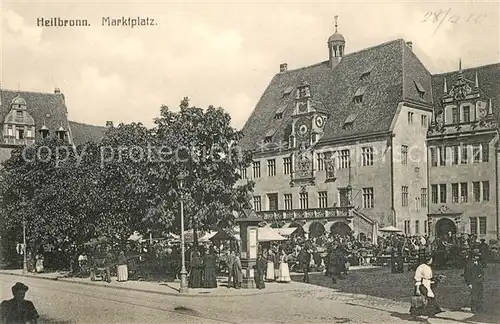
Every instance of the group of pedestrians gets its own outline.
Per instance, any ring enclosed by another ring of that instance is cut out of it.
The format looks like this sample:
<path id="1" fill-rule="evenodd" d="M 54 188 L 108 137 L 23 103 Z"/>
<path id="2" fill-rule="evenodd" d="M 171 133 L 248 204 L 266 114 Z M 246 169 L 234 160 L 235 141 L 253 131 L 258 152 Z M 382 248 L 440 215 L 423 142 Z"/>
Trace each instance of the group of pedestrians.
<path id="1" fill-rule="evenodd" d="M 191 252 L 190 261 L 190 270 L 188 282 L 188 286 L 191 288 L 217 288 L 217 279 L 216 281 L 217 268 L 216 253 L 213 247 L 211 247 L 205 251 L 205 255 L 201 257 L 199 252 L 196 249 Z"/>

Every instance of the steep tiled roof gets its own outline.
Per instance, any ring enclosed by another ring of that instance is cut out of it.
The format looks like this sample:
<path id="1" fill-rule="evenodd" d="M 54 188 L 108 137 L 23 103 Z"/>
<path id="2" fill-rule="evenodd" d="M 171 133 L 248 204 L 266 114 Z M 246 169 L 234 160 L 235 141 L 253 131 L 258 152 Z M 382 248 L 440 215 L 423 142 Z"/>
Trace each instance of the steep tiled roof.
<path id="1" fill-rule="evenodd" d="M 497 118 L 500 122 L 500 63 L 499 63 L 462 70 L 462 72 L 464 77 L 468 80 L 474 82 L 476 73 L 476 71 L 478 76 L 479 88 L 486 97 L 488 99 L 492 99 L 493 111 Z M 458 75 L 458 71 L 432 75 L 432 88 L 436 112 L 440 112 L 443 108 L 441 102 L 443 96 L 444 80 L 446 78 L 448 90 L 449 91 L 457 79 Z"/>
<path id="2" fill-rule="evenodd" d="M 64 100 L 64 96 L 60 93 L 56 94 L 52 93 L 43 93 L 23 91 L 17 91 L 2 89 L 0 89 L 0 123 L 3 123 L 4 120 L 11 108 L 11 101 L 18 95 L 26 100 L 28 113 L 33 117 L 36 125 L 36 137 L 40 136 L 39 131 L 45 122 L 51 134 L 54 134 L 57 129 L 62 126 L 68 130 L 67 109 Z M 0 132 L 0 137 L 3 137 L 3 132 Z"/>
<path id="3" fill-rule="evenodd" d="M 94 142 L 99 143 L 105 135 L 107 129 L 106 127 L 91 125 L 72 121 L 68 121 L 70 126 L 73 139 L 75 145 L 83 144 L 89 141 L 93 141 Z"/>
<path id="4" fill-rule="evenodd" d="M 246 149 L 254 149 L 262 139 L 266 129 L 278 125 L 278 129 L 272 141 L 288 140 L 293 109 L 293 95 L 283 97 L 283 91 L 291 86 L 296 87 L 304 80 L 310 84 L 311 93 L 314 100 L 321 101 L 330 115 L 325 126 L 325 134 L 319 143 L 347 137 L 388 131 L 399 102 L 403 101 L 403 89 L 408 100 L 431 102 L 430 91 L 421 100 L 413 80 L 430 90 L 431 84 L 430 75 L 402 39 L 389 42 L 345 55 L 334 69 L 330 68 L 327 61 L 303 68 L 280 73 L 274 76 L 243 128 L 244 137 L 240 144 Z M 283 104 L 289 104 L 283 115 L 283 119 L 273 120 L 275 112 Z M 344 128 L 344 121 L 354 112 L 357 116 L 351 128 Z M 363 104 L 353 104 L 353 98 L 356 92 L 363 92 Z M 407 85 L 411 82 L 411 87 Z"/>

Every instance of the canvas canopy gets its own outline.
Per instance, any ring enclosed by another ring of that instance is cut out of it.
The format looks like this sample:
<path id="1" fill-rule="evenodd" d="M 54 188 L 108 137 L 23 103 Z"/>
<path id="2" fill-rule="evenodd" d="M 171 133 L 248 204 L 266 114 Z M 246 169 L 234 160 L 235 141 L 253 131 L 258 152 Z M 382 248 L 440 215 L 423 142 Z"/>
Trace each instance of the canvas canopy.
<path id="1" fill-rule="evenodd" d="M 258 242 L 282 241 L 287 239 L 281 235 L 274 229 L 266 227 L 262 227 L 258 228 Z"/>
<path id="2" fill-rule="evenodd" d="M 393 226 L 388 226 L 386 227 L 385 227 L 381 229 L 378 230 L 381 232 L 401 232 L 403 231 Z"/>

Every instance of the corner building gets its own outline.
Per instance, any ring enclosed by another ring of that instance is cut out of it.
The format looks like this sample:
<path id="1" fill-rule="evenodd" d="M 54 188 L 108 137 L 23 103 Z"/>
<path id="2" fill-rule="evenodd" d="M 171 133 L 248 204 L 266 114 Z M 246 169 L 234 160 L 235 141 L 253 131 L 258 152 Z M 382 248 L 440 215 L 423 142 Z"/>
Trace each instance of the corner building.
<path id="1" fill-rule="evenodd" d="M 254 151 L 254 164 L 242 172 L 242 181 L 253 180 L 256 184 L 253 196 L 254 209 L 271 226 L 285 227 L 300 226 L 310 238 L 325 233 L 342 233 L 352 231 L 358 236 L 376 240 L 379 228 L 394 225 L 409 235 L 435 234 L 436 217 L 433 213 L 436 204 L 432 204 L 430 181 L 435 184 L 433 169 L 428 167 L 429 145 L 436 145 L 431 135 L 437 121 L 434 113 L 442 103 L 442 88 L 438 91 L 441 75 L 432 75 L 412 51 L 412 43 L 399 39 L 352 53 L 345 53 L 346 39 L 337 30 L 327 41 L 328 61 L 289 71 L 286 64 L 281 64 L 279 73 L 274 76 L 243 128 L 242 148 Z M 486 212 L 493 220 L 498 217 L 495 209 Z M 498 81 L 498 64 L 493 69 Z"/>

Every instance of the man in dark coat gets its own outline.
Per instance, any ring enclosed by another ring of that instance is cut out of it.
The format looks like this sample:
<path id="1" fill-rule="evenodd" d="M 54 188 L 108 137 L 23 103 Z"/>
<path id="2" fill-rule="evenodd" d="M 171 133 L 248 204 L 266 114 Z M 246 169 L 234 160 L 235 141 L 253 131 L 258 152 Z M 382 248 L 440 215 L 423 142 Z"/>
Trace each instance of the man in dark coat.
<path id="1" fill-rule="evenodd" d="M 264 276 L 264 272 L 267 266 L 266 261 L 263 255 L 259 251 L 258 257 L 256 261 L 255 272 L 254 278 L 256 286 L 259 289 L 264 289 L 265 287 Z"/>
<path id="2" fill-rule="evenodd" d="M 11 324 L 18 324 L 31 323 L 36 324 L 39 316 L 32 302 L 25 300 L 25 295 L 28 289 L 28 287 L 23 284 L 19 282 L 12 287 L 12 291 L 14 298 L 4 301 L 0 305 L 0 323 Z"/>
<path id="3" fill-rule="evenodd" d="M 236 259 L 234 252 L 231 250 L 227 257 L 226 262 L 228 269 L 228 283 L 227 287 L 229 288 L 231 287 L 235 287 L 234 272 L 234 267 L 235 257 Z"/>
<path id="4" fill-rule="evenodd" d="M 481 312 L 483 304 L 483 293 L 484 289 L 483 285 L 484 277 L 484 270 L 480 260 L 480 251 L 476 248 L 472 253 L 472 258 L 467 264 L 465 269 L 464 276 L 465 281 L 471 291 L 471 308 L 472 312 L 476 313 Z"/>
<path id="5" fill-rule="evenodd" d="M 303 282 L 308 283 L 309 283 L 309 271 L 310 265 L 311 255 L 307 249 L 303 248 L 304 249 L 301 249 L 298 256 L 300 265 L 303 272 L 304 273 Z"/>
<path id="6" fill-rule="evenodd" d="M 481 243 L 479 245 L 480 256 L 480 260 L 484 268 L 485 267 L 486 267 L 488 261 L 489 255 L 489 249 L 488 245 L 485 241 L 485 239 L 481 239 Z"/>

